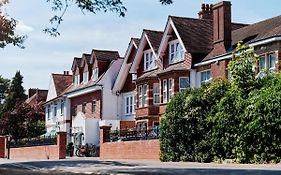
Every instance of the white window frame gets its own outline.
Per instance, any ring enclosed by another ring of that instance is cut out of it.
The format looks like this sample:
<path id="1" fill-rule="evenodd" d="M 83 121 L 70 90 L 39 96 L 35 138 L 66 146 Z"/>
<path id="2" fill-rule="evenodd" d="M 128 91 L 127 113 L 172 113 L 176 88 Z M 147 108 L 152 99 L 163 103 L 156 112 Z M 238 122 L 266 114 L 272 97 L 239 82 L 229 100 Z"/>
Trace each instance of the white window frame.
<path id="1" fill-rule="evenodd" d="M 184 60 L 185 58 L 185 52 L 183 47 L 177 38 L 176 40 L 170 41 L 169 44 L 169 64 L 172 64 L 180 62 Z"/>
<path id="2" fill-rule="evenodd" d="M 149 71 L 154 69 L 157 68 L 156 59 L 155 55 L 154 54 L 151 49 L 144 51 L 144 71 Z"/>
<path id="3" fill-rule="evenodd" d="M 263 77 L 264 76 L 264 72 L 265 70 L 269 70 L 271 72 L 275 72 L 276 70 L 276 65 L 277 59 L 276 50 L 275 52 L 271 52 L 264 54 L 260 55 L 259 64 L 258 62 L 259 66 L 258 64 L 259 68 L 259 73 L 258 77 L 259 76 Z M 261 58 L 264 58 L 264 68 L 262 69 L 260 65 L 261 61 L 260 63 Z M 273 55 L 275 59 L 274 62 L 273 66 L 271 66 L 271 56 Z"/>
<path id="4" fill-rule="evenodd" d="M 162 80 L 162 91 L 163 99 L 163 103 L 167 103 L 168 99 L 167 101 L 168 97 L 167 88 L 167 79 L 163 79 L 165 80 Z"/>
<path id="5" fill-rule="evenodd" d="M 98 78 L 98 74 L 99 72 L 98 68 L 94 68 L 93 70 L 93 74 L 92 77 L 94 78 L 92 78 L 95 82 Z"/>
<path id="6" fill-rule="evenodd" d="M 190 88 L 190 77 L 186 76 L 187 77 L 179 77 L 179 92 L 181 92 L 189 88 Z M 182 88 L 181 85 L 181 79 L 188 79 L 188 87 L 186 87 Z"/>
<path id="7" fill-rule="evenodd" d="M 148 89 L 149 91 L 148 87 L 149 89 L 148 84 L 144 84 L 143 87 L 143 107 L 147 107 L 148 105 Z"/>
<path id="8" fill-rule="evenodd" d="M 125 95 L 124 98 L 124 111 L 125 115 L 131 115 L 135 113 L 135 99 L 134 94 L 127 94 L 129 95 Z"/>
<path id="9" fill-rule="evenodd" d="M 80 83 L 80 74 L 78 74 L 74 76 L 74 83 L 75 85 L 79 85 Z"/>
<path id="10" fill-rule="evenodd" d="M 53 109 L 54 113 L 53 116 L 56 117 L 57 117 L 57 104 L 55 102 L 54 105 Z"/>
<path id="11" fill-rule="evenodd" d="M 174 83 L 172 78 L 168 79 L 168 103 L 173 96 L 173 89 Z"/>
<path id="12" fill-rule="evenodd" d="M 65 104 L 64 100 L 61 100 L 61 115 L 65 114 L 64 113 L 64 108 Z"/>
<path id="13" fill-rule="evenodd" d="M 153 104 L 155 105 L 159 105 L 160 103 L 160 84 L 158 83 L 153 83 Z M 158 90 L 156 89 L 158 86 Z"/>
<path id="14" fill-rule="evenodd" d="M 48 121 L 51 120 L 51 114 L 50 116 L 51 110 L 51 108 L 49 104 L 47 107 L 47 119 Z"/>
<path id="15" fill-rule="evenodd" d="M 142 96 L 143 98 L 143 94 L 142 90 L 143 92 L 142 85 L 139 85 L 138 88 L 138 107 L 141 108 L 143 107 L 143 99 Z"/>
<path id="16" fill-rule="evenodd" d="M 212 80 L 212 76 L 211 71 L 209 68 L 208 70 L 200 71 L 200 84 L 206 83 Z M 210 78 L 205 80 L 202 80 L 202 74 L 204 73 L 208 73 L 206 72 L 210 72 Z"/>
<path id="17" fill-rule="evenodd" d="M 87 71 L 85 72 L 83 72 L 83 82 L 86 83 L 88 82 L 89 78 L 89 72 Z"/>

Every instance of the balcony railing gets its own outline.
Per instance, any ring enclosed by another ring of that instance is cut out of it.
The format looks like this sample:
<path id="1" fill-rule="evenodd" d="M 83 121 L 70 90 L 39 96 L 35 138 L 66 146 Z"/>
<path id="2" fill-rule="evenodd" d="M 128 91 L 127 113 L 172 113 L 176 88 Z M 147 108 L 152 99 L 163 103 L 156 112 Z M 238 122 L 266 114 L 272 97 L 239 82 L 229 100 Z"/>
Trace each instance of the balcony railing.
<path id="1" fill-rule="evenodd" d="M 158 139 L 160 135 L 160 131 L 159 127 L 155 127 L 153 128 L 149 128 L 139 129 L 135 128 L 129 129 L 115 130 L 111 130 L 109 134 L 109 139 L 106 141 L 110 142 L 125 141 L 141 140 L 145 140 Z"/>
<path id="2" fill-rule="evenodd" d="M 8 144 L 8 145 L 10 148 L 27 147 L 37 146 L 52 145 L 56 145 L 57 143 L 57 137 L 55 136 L 39 136 L 41 137 L 33 138 L 27 138 L 15 140 L 11 140 Z"/>

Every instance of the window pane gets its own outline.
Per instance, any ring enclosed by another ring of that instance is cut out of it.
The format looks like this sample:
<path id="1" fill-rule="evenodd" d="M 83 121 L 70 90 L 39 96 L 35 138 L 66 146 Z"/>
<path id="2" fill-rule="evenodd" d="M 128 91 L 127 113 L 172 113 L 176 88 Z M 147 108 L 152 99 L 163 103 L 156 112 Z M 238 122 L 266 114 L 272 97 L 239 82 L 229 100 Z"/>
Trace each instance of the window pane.
<path id="1" fill-rule="evenodd" d="M 260 71 L 264 69 L 265 69 L 265 58 L 263 55 L 261 58 L 260 56 L 259 65 L 259 69 Z"/>
<path id="2" fill-rule="evenodd" d="M 269 70 L 271 68 L 275 68 L 276 57 L 275 54 L 270 54 L 269 57 Z"/>
<path id="3" fill-rule="evenodd" d="M 180 78 L 180 90 L 183 90 L 189 87 L 189 78 L 187 77 L 183 77 L 185 78 Z"/>

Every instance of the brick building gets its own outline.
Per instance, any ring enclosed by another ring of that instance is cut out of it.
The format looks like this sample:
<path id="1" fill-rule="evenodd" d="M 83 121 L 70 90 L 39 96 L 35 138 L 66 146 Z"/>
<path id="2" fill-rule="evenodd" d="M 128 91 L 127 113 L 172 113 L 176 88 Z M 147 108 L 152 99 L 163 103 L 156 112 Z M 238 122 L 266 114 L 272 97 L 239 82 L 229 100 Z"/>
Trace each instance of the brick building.
<path id="1" fill-rule="evenodd" d="M 116 51 L 99 50 L 93 49 L 91 54 L 83 54 L 81 58 L 74 58 L 72 66 L 72 70 L 73 74 L 72 79 L 73 81 L 71 86 L 67 90 L 64 95 L 68 99 L 70 100 L 70 105 L 71 131 L 75 144 L 83 144 L 88 143 L 95 144 L 99 144 L 99 127 L 103 125 L 111 125 L 113 128 L 120 129 L 120 122 L 117 117 L 117 96 L 111 91 L 124 58 L 120 58 L 119 53 Z"/>

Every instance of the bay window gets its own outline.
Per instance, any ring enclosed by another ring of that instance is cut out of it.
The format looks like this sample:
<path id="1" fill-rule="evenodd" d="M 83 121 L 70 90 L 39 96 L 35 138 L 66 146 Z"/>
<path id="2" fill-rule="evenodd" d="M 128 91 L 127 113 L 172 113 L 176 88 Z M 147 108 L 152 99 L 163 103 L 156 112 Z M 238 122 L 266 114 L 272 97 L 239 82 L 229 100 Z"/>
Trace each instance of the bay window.
<path id="1" fill-rule="evenodd" d="M 153 104 L 159 104 L 160 102 L 160 88 L 159 83 L 154 83 L 153 86 Z"/>
<path id="2" fill-rule="evenodd" d="M 173 79 L 169 79 L 168 84 L 168 100 L 170 100 L 172 98 L 173 94 Z"/>
<path id="3" fill-rule="evenodd" d="M 168 80 L 164 79 L 162 84 L 163 96 L 163 103 L 166 103 L 167 101 L 167 81 Z"/>
<path id="4" fill-rule="evenodd" d="M 189 77 L 180 77 L 179 80 L 179 91 L 181 92 L 185 90 L 190 87 Z"/>
<path id="5" fill-rule="evenodd" d="M 142 94 L 143 96 L 142 91 L 142 85 L 139 85 L 138 88 L 138 107 L 141 108 L 142 106 Z"/>
<path id="6" fill-rule="evenodd" d="M 148 51 L 144 51 L 144 71 L 148 71 L 153 69 L 157 67 L 156 60 L 156 59 L 152 51 L 153 50 L 146 50 Z"/>
<path id="7" fill-rule="evenodd" d="M 148 86 L 149 85 L 145 84 L 143 86 L 143 105 L 145 108 L 148 104 Z"/>
<path id="8" fill-rule="evenodd" d="M 184 50 L 180 43 L 179 44 L 179 40 L 174 40 L 170 42 L 169 43 L 169 63 L 171 64 L 179 62 L 183 60 L 184 60 L 185 54 Z"/>

